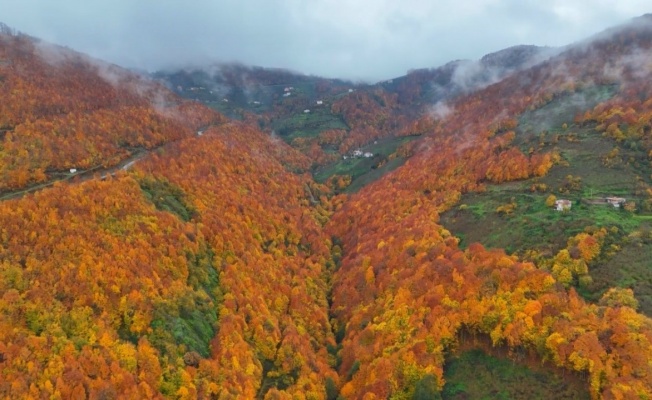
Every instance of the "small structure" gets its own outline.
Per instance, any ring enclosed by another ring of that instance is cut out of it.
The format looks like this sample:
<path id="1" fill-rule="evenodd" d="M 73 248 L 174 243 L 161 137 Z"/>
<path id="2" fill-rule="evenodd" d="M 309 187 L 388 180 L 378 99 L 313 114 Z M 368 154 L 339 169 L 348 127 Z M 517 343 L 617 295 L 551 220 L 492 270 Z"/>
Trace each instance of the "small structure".
<path id="1" fill-rule="evenodd" d="M 283 94 L 283 97 L 287 97 L 291 95 L 291 93 L 289 92 L 287 92 Z"/>
<path id="2" fill-rule="evenodd" d="M 229 101 L 229 100 L 225 98 L 224 97 L 222 101 L 228 103 Z"/>
<path id="3" fill-rule="evenodd" d="M 572 204 L 570 200 L 562 199 L 560 199 L 555 201 L 555 209 L 558 211 L 569 211 L 571 208 Z"/>
<path id="4" fill-rule="evenodd" d="M 202 136 L 204 132 L 203 130 L 198 130 L 197 132 L 197 136 Z"/>
<path id="5" fill-rule="evenodd" d="M 373 153 L 369 152 L 365 152 L 363 155 L 363 157 L 368 158 L 369 158 L 373 157 Z"/>
<path id="6" fill-rule="evenodd" d="M 308 109 L 306 109 L 302 112 L 306 113 L 310 113 L 310 110 Z"/>
<path id="7" fill-rule="evenodd" d="M 617 197 L 606 197 L 605 200 L 615 208 L 620 208 L 622 204 L 623 205 L 625 204 L 626 200 L 625 198 Z"/>
<path id="8" fill-rule="evenodd" d="M 352 89 L 348 89 L 348 92 L 351 93 L 355 90 Z"/>
<path id="9" fill-rule="evenodd" d="M 323 103 L 323 101 L 321 100 L 317 100 L 316 103 L 318 105 L 322 105 Z"/>
<path id="10" fill-rule="evenodd" d="M 348 156 L 347 155 L 343 155 L 343 159 L 346 160 L 348 159 Z"/>
<path id="11" fill-rule="evenodd" d="M 354 150 L 353 153 L 353 157 L 361 157 L 363 153 L 362 152 L 361 150 Z"/>
<path id="12" fill-rule="evenodd" d="M 73 174 L 77 172 L 77 169 L 76 168 L 72 168 L 69 170 L 71 174 Z"/>

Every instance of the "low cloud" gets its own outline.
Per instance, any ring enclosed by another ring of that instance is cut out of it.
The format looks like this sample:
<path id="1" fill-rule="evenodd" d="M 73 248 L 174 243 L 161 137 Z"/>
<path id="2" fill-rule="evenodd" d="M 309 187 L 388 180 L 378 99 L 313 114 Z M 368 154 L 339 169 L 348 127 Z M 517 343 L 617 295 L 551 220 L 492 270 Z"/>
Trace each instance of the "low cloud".
<path id="1" fill-rule="evenodd" d="M 413 68 L 436 67 L 455 59 L 478 59 L 484 54 L 518 44 L 529 44 L 558 46 L 579 40 L 605 28 L 624 22 L 647 11 L 650 2 L 638 0 L 552 0 L 544 3 L 518 0 L 475 0 L 471 2 L 406 0 L 402 3 L 391 0 L 316 0 L 308 2 L 296 0 L 224 0 L 217 2 L 206 0 L 187 2 L 148 0 L 100 0 L 92 2 L 80 0 L 63 0 L 53 3 L 47 0 L 0 0 L 3 22 L 21 31 L 126 67 L 144 69 L 150 71 L 193 64 L 239 61 L 249 65 L 286 68 L 308 74 L 357 80 L 374 81 L 396 77 Z"/>
<path id="2" fill-rule="evenodd" d="M 446 118 L 453 113 L 454 109 L 450 107 L 444 102 L 440 101 L 435 104 L 428 109 L 427 113 L 431 118 L 442 120 Z"/>

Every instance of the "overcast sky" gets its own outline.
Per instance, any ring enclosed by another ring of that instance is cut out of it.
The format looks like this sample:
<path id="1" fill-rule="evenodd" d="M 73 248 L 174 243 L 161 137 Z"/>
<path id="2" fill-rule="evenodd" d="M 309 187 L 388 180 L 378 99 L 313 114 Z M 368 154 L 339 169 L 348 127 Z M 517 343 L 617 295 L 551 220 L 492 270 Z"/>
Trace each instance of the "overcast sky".
<path id="1" fill-rule="evenodd" d="M 278 67 L 321 76 L 375 81 L 403 75 L 410 69 L 438 66 L 455 59 L 477 59 L 487 53 L 518 44 L 561 46 L 587 37 L 604 29 L 652 11 L 651 0 L 289 0 L 0 0 L 0 21 L 20 31 L 126 67 L 153 70 L 212 62 L 240 62 L 268 67 Z"/>

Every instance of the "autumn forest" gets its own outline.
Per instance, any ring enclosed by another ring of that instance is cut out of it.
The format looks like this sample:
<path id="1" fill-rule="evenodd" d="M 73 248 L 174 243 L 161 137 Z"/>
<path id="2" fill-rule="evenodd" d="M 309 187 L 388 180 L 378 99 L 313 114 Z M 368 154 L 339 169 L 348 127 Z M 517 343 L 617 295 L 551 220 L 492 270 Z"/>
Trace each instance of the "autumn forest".
<path id="1" fill-rule="evenodd" d="M 296 77 L 279 71 L 247 70 L 261 101 L 221 92 L 217 101 L 182 73 L 151 78 L 2 27 L 0 37 L 0 399 L 454 399 L 446 388 L 451 357 L 473 347 L 518 365 L 536 368 L 573 384 L 589 399 L 652 398 L 652 307 L 639 287 L 652 281 L 617 278 L 626 256 L 639 252 L 647 272 L 652 266 L 647 258 L 652 232 L 652 17 L 644 16 L 531 63 L 520 60 L 495 82 L 481 80 L 471 90 L 448 86 L 452 72 L 447 69 L 419 70 L 390 82 L 369 85 Z M 583 164 L 588 145 L 601 149 L 599 167 L 616 182 L 631 181 L 617 212 L 595 199 L 599 187 Z M 530 240 L 512 248 L 495 246 L 489 233 L 473 236 L 489 220 L 496 224 L 528 223 Z M 573 199 L 571 209 L 556 211 L 557 199 Z M 234 88 L 241 84 L 235 68 L 225 75 Z M 554 238 L 538 233 L 538 217 L 546 230 L 559 229 Z M 489 209 L 480 204 L 491 195 L 501 201 Z M 534 49 L 519 49 L 518 57 L 533 57 Z M 447 89 L 432 90 L 433 79 Z M 567 110 L 553 118 L 552 108 Z"/>

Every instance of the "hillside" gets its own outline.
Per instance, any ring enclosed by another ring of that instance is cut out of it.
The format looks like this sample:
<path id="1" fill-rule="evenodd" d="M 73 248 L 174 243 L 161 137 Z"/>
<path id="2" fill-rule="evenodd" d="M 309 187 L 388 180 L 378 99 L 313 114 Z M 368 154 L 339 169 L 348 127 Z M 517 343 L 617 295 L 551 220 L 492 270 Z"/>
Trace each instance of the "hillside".
<path id="1" fill-rule="evenodd" d="M 334 190 L 343 189 L 338 181 L 351 182 L 345 191 L 351 193 L 401 165 L 410 153 L 409 143 L 431 126 L 433 122 L 415 126 L 410 123 L 425 113 L 431 113 L 436 120 L 443 116 L 446 102 L 460 95 L 488 86 L 521 69 L 529 67 L 548 58 L 556 50 L 532 46 L 517 46 L 484 56 L 478 61 L 458 60 L 437 68 L 410 71 L 407 75 L 374 84 L 356 84 L 339 80 L 307 76 L 283 70 L 237 65 L 217 65 L 174 71 L 161 71 L 152 75 L 181 96 L 200 102 L 229 116 L 243 120 L 281 138 L 311 159 L 313 176 L 320 182 L 328 182 Z M 358 156 L 355 150 L 372 155 L 368 157 Z"/>
<path id="2" fill-rule="evenodd" d="M 2 144 L 0 155 L 0 193 L 22 189 L 34 185 L 67 178 L 90 171 L 101 172 L 143 152 L 182 138 L 194 135 L 198 129 L 207 125 L 223 123 L 226 119 L 217 113 L 183 100 L 156 83 L 120 68 L 22 34 L 11 34 L 6 27 L 0 37 L 0 117 L 0 137 Z"/>
<path id="3" fill-rule="evenodd" d="M 283 71 L 234 65 L 162 75 L 173 91 L 150 79 L 4 28 L 0 37 L 0 90 L 7 102 L 1 102 L 0 205 L 0 398 L 359 399 L 457 399 L 483 397 L 544 398 L 647 398 L 652 396 L 652 330 L 649 263 L 652 246 L 649 223 L 652 218 L 652 16 L 645 16 L 555 52 L 522 45 L 489 55 L 476 62 L 457 62 L 374 85 L 356 85 Z M 554 209 L 555 199 L 570 199 L 572 208 L 563 212 Z M 625 197 L 617 211 L 605 197 Z M 356 156 L 354 150 L 372 153 L 372 157 Z"/>

